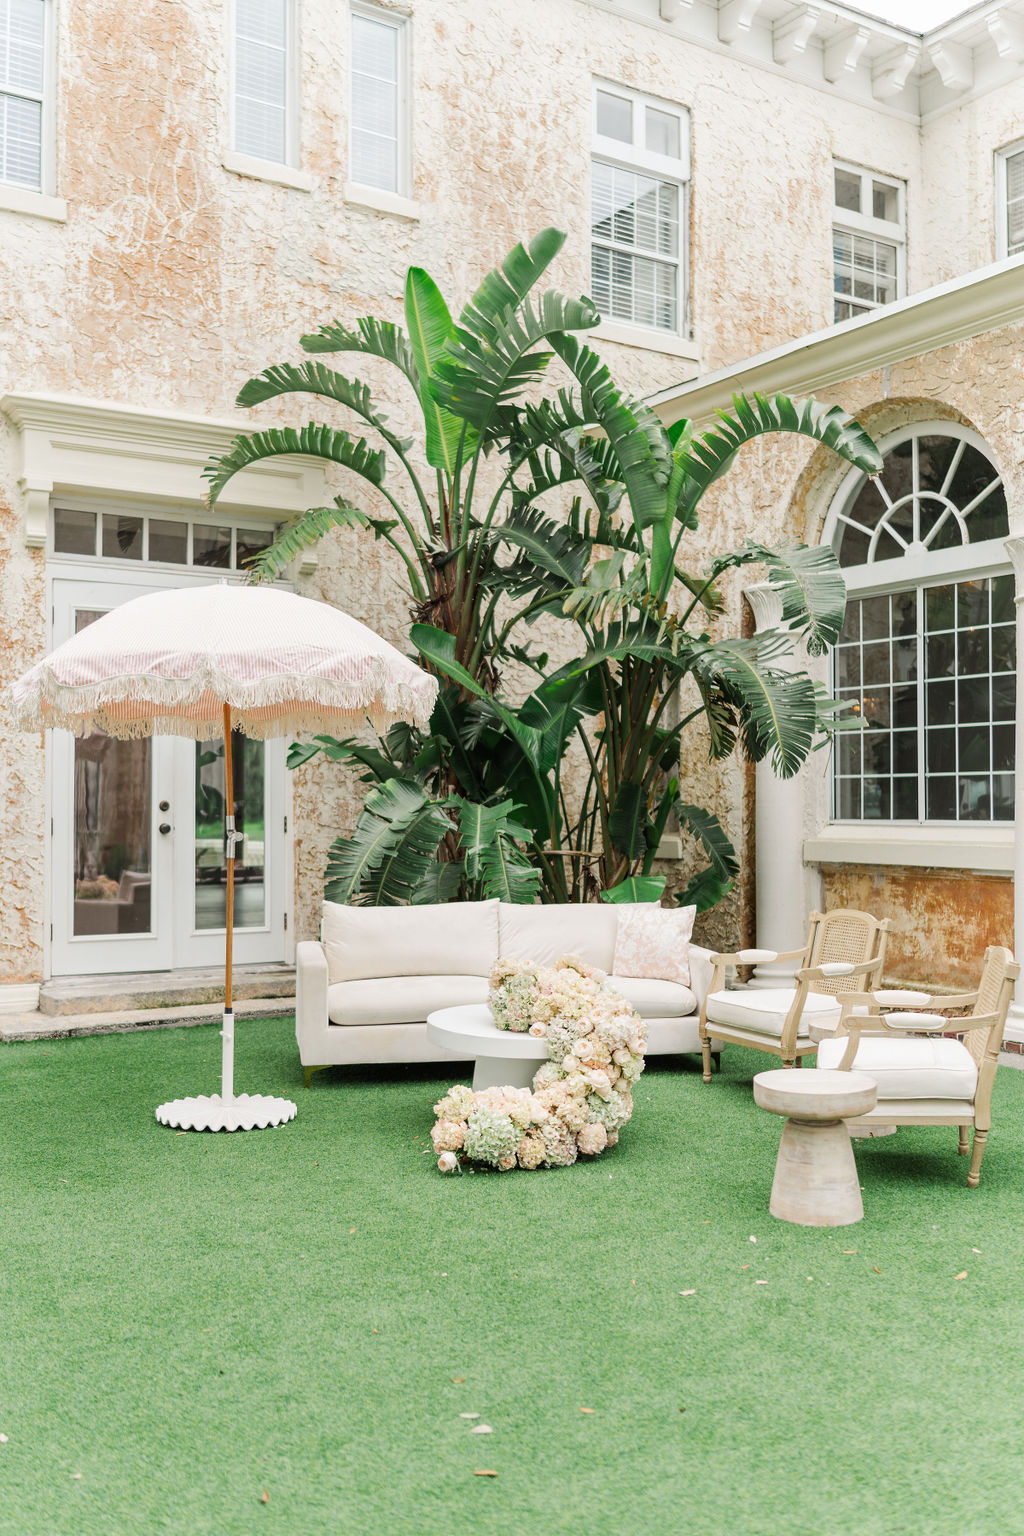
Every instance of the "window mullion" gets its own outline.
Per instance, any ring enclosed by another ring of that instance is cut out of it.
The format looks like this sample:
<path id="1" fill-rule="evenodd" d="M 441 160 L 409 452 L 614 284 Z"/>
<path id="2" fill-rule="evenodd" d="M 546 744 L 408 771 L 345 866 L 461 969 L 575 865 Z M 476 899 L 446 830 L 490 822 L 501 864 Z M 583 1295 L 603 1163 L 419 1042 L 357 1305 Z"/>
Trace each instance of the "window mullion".
<path id="1" fill-rule="evenodd" d="M 926 653 L 925 644 L 925 589 L 918 586 L 915 590 L 917 667 L 917 722 L 918 794 L 918 824 L 923 825 L 927 819 L 926 790 L 926 703 L 925 670 Z"/>

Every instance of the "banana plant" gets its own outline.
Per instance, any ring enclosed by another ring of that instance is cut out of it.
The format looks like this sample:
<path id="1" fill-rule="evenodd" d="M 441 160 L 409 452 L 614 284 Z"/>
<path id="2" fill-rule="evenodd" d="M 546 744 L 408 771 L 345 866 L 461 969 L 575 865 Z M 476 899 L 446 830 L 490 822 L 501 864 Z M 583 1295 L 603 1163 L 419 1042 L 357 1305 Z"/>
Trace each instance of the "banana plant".
<path id="1" fill-rule="evenodd" d="M 497 684 L 502 648 L 497 618 L 499 598 L 488 579 L 495 551 L 491 531 L 511 501 L 511 486 L 523 454 L 506 454 L 498 484 L 480 472 L 483 458 L 505 441 L 517 399 L 540 382 L 553 356 L 554 339 L 597 325 L 600 316 L 589 298 L 569 299 L 554 291 L 533 292 L 566 240 L 564 233 L 548 227 L 526 245 L 518 244 L 483 281 L 455 321 L 437 284 L 423 268 L 410 267 L 405 284 L 404 326 L 367 316 L 351 326 L 333 322 L 300 339 L 310 361 L 273 365 L 245 384 L 236 402 L 249 408 L 290 395 L 311 395 L 345 409 L 371 438 L 325 424 L 273 427 L 237 435 L 227 452 L 206 467 L 209 503 L 214 504 L 234 475 L 253 464 L 278 455 L 312 455 L 336 465 L 361 487 L 369 506 L 358 506 L 346 493 L 294 517 L 251 565 L 252 579 L 274 579 L 303 550 L 337 527 L 350 536 L 367 533 L 391 547 L 402 561 L 417 617 L 455 636 L 457 659 L 492 693 Z M 333 370 L 321 357 L 350 352 L 383 360 L 395 368 L 418 401 L 423 430 L 418 444 L 397 434 L 363 382 Z"/>
<path id="2" fill-rule="evenodd" d="M 807 671 L 791 666 L 796 641 L 819 655 L 839 637 L 845 606 L 845 584 L 832 552 L 792 542 L 777 550 L 751 539 L 697 575 L 682 564 L 684 538 L 696 529 L 702 495 L 728 470 L 744 443 L 770 432 L 792 432 L 822 443 L 870 474 L 881 468 L 879 450 L 858 423 L 838 408 L 777 396 L 737 396 L 713 429 L 698 435 L 686 421 L 667 429 L 649 408 L 621 392 L 597 354 L 571 335 L 551 340 L 580 387 L 524 410 L 506 423 L 509 453 L 530 465 L 533 477 L 496 535 L 515 552 L 511 564 L 489 575 L 529 602 L 523 614 L 542 609 L 572 618 L 586 643 L 584 653 L 549 680 L 562 685 L 577 680 L 601 697 L 597 730 L 589 729 L 581 710 L 574 727 L 589 767 L 578 817 L 567 832 L 578 846 L 600 850 L 598 885 L 606 899 L 657 899 L 661 888 L 651 866 L 671 815 L 693 837 L 708 861 L 678 898 L 705 908 L 725 895 L 737 870 L 736 854 L 714 815 L 682 800 L 675 773 L 684 732 L 702 718 L 712 759 L 724 757 L 739 743 L 753 761 L 768 757 L 781 777 L 795 773 L 815 743 L 837 729 L 835 703 L 821 697 Z M 762 563 L 781 597 L 783 626 L 748 638 L 716 637 L 707 626 L 721 606 L 720 579 L 727 571 L 752 562 Z M 543 514 L 543 496 L 576 480 L 594 505 L 584 514 L 576 503 L 566 523 Z M 454 678 L 446 643 L 425 626 L 414 626 L 412 637 L 423 657 Z M 689 678 L 696 702 L 684 715 L 679 709 L 680 685 Z"/>

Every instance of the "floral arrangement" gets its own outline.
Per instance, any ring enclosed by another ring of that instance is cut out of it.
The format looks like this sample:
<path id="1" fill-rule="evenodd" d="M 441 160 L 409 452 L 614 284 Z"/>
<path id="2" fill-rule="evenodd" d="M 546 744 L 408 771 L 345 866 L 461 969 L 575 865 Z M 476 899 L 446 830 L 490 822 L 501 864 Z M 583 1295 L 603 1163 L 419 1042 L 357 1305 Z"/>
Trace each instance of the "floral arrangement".
<path id="1" fill-rule="evenodd" d="M 633 1109 L 632 1086 L 643 1071 L 645 1040 L 642 1019 L 609 983 L 604 973 L 571 956 L 550 967 L 526 967 L 499 960 L 490 977 L 489 1001 L 497 1027 L 544 1038 L 549 1058 L 535 1073 L 532 1088 L 494 1087 L 474 1092 L 470 1087 L 455 1086 L 433 1107 L 438 1118 L 431 1135 L 441 1171 L 455 1171 L 461 1157 L 503 1169 L 571 1166 L 578 1154 L 595 1155 L 617 1142 L 620 1128 L 630 1119 Z"/>

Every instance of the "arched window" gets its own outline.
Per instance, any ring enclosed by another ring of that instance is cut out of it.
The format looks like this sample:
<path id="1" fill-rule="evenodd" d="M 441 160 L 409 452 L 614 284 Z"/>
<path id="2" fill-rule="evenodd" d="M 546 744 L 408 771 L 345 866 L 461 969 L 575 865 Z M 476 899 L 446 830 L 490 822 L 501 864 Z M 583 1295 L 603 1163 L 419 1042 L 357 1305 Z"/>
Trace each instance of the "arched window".
<path id="1" fill-rule="evenodd" d="M 843 567 L 848 589 L 846 620 L 834 657 L 834 688 L 864 720 L 864 730 L 841 735 L 836 742 L 833 809 L 834 820 L 916 823 L 1003 822 L 1013 818 L 1015 658 L 1014 589 L 1003 542 L 1009 531 L 1003 483 L 982 439 L 968 429 L 944 421 L 905 428 L 879 443 L 885 459 L 880 476 L 868 478 L 857 470 L 847 477 L 830 510 L 824 533 Z"/>

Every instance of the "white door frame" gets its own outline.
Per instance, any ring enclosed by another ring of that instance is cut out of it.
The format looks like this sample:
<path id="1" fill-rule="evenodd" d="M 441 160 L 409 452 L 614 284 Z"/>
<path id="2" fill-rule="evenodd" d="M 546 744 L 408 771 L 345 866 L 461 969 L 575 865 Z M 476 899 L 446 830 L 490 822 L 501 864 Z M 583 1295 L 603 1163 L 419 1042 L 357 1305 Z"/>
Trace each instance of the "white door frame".
<path id="1" fill-rule="evenodd" d="M 73 739 L 68 732 L 50 732 L 45 757 L 45 793 L 52 832 L 46 843 L 45 884 L 45 975 L 117 973 L 135 970 L 164 970 L 221 964 L 224 954 L 224 928 L 197 931 L 194 924 L 193 745 L 187 738 L 153 737 L 151 817 L 151 935 L 119 934 L 108 939 L 73 935 L 72 882 L 68 865 L 62 870 L 55 850 L 67 847 L 74 831 Z M 293 952 L 292 891 L 294 860 L 291 839 L 291 783 L 285 769 L 285 741 L 267 742 L 264 801 L 266 922 L 262 927 L 235 930 L 234 952 L 237 963 L 287 961 Z M 60 643 L 70 632 L 69 616 L 73 607 L 108 607 L 148 591 L 209 584 L 213 573 L 204 569 L 191 572 L 125 568 L 125 562 L 59 560 L 47 563 L 48 648 Z M 178 834 L 161 835 L 157 828 L 169 819 Z M 171 801 L 168 815 L 159 810 L 161 800 Z"/>

